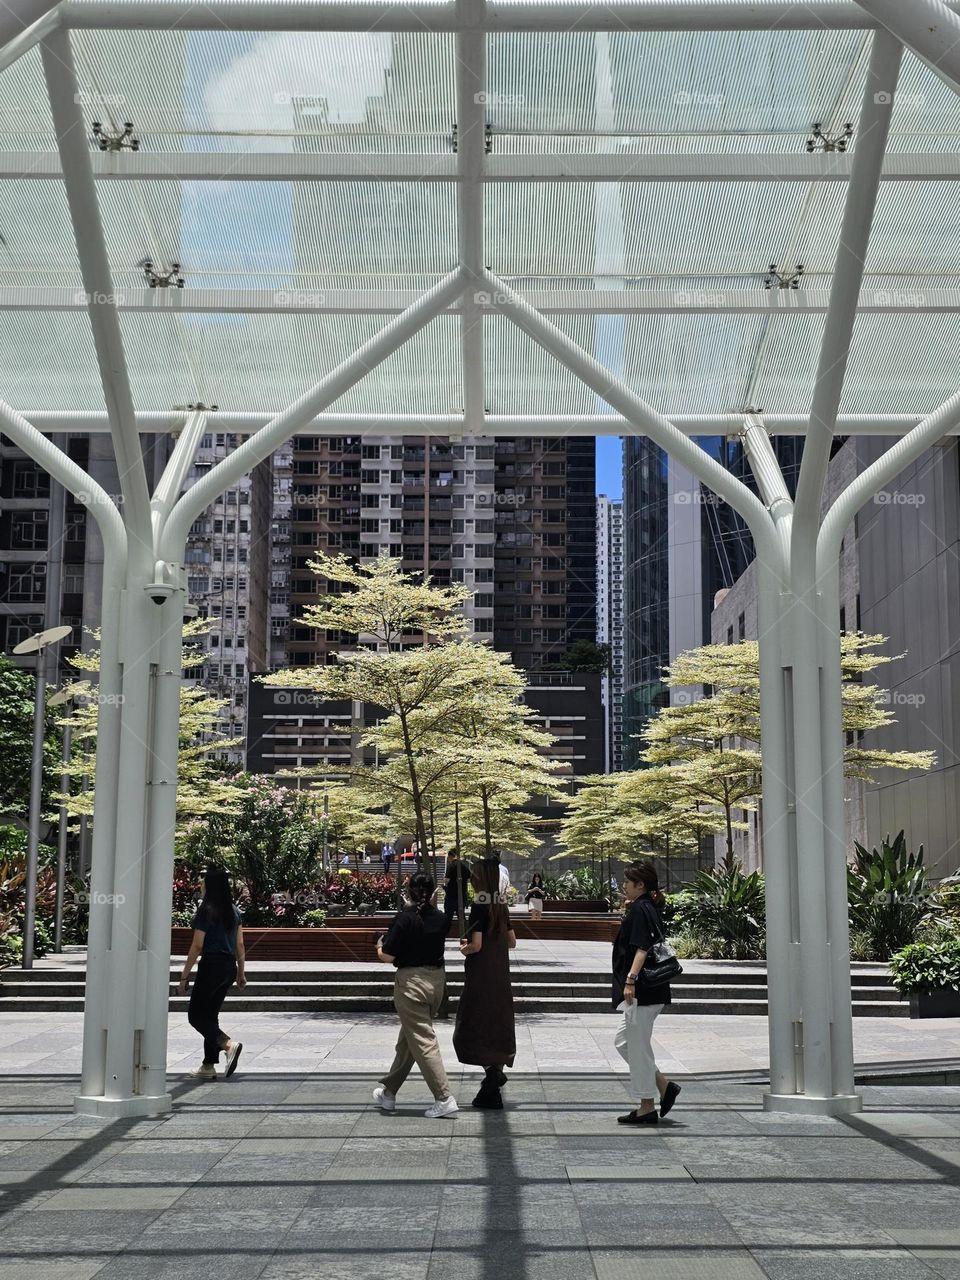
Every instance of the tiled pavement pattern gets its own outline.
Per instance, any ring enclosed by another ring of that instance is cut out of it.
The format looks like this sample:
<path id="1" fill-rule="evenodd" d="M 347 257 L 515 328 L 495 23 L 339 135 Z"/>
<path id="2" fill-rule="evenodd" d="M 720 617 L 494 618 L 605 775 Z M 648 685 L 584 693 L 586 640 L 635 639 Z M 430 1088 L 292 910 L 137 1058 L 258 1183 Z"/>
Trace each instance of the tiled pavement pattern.
<path id="1" fill-rule="evenodd" d="M 228 997 L 221 1024 L 245 1043 L 242 1061 L 245 1072 L 295 1071 L 310 1072 L 377 1072 L 387 1065 L 397 1031 L 393 1015 L 232 1013 Z M 662 1070 L 684 1074 L 758 1072 L 768 1068 L 767 1019 L 760 1017 L 674 1015 L 657 1021 L 655 1042 Z M 528 1014 L 518 1021 L 518 1068 L 545 1073 L 572 1071 L 619 1073 L 626 1070 L 612 1044 L 617 1018 L 612 1014 Z M 9 1073 L 80 1072 L 83 1015 L 74 1013 L 4 1013 L 0 1015 L 0 1077 Z M 926 1020 L 856 1018 L 854 1024 L 856 1064 L 945 1062 L 956 1069 L 960 1056 L 960 1019 Z M 168 1062 L 171 1072 L 189 1070 L 199 1062 L 201 1043 L 183 1015 L 171 1017 Z M 445 1060 L 454 1061 L 451 1045 L 452 1022 L 437 1024 Z"/>
<path id="2" fill-rule="evenodd" d="M 626 1102 L 624 1081 L 607 1073 L 532 1073 L 511 1079 L 503 1113 L 462 1112 L 456 1120 L 426 1121 L 418 1112 L 428 1099 L 419 1077 L 404 1090 L 396 1116 L 381 1116 L 369 1103 L 372 1075 L 341 1071 L 334 1074 L 253 1073 L 212 1085 L 174 1079 L 176 1110 L 164 1119 L 97 1122 L 70 1114 L 76 1079 L 62 1075 L 13 1076 L 0 1084 L 0 1280 L 170 1280 L 185 1277 L 213 1280 L 585 1280 L 930 1280 L 960 1277 L 960 1088 L 867 1088 L 867 1111 L 846 1121 L 765 1115 L 758 1086 L 687 1082 L 671 1120 L 652 1131 L 625 1129 L 613 1121 Z"/>

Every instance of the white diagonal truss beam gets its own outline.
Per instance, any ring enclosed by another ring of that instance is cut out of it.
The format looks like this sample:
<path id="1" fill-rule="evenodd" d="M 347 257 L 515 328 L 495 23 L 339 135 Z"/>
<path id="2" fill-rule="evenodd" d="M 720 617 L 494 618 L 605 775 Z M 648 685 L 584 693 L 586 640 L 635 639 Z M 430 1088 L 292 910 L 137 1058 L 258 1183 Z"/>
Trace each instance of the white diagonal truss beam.
<path id="1" fill-rule="evenodd" d="M 860 7 L 874 20 L 892 33 L 956 91 L 960 89 L 960 18 L 955 7 L 948 6 L 941 0 L 859 0 Z"/>
<path id="2" fill-rule="evenodd" d="M 150 510 L 145 468 L 140 446 L 109 262 L 91 168 L 76 73 L 68 33 L 58 28 L 42 42 L 41 51 L 84 288 L 104 396 L 110 421 L 126 515 L 130 550 L 146 556 L 149 552 Z"/>
<path id="3" fill-rule="evenodd" d="M 903 45 L 883 29 L 874 34 L 860 117 L 853 172 L 848 190 L 831 286 L 830 297 L 812 403 L 810 423 L 803 454 L 797 490 L 795 517 L 809 529 L 819 522 L 821 498 L 846 370 L 876 203 L 895 89 L 898 81 Z M 807 547 L 807 541 L 801 540 L 795 545 Z"/>

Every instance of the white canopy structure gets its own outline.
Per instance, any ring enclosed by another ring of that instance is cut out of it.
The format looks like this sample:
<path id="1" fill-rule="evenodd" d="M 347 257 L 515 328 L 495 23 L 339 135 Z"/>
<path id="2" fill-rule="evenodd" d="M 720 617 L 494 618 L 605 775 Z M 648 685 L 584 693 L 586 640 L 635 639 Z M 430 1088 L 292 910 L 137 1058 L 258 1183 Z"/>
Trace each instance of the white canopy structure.
<path id="1" fill-rule="evenodd" d="M 107 1115 L 149 1114 L 169 1108 L 165 1066 L 185 536 L 203 507 L 295 432 L 471 435 L 646 434 L 734 507 L 750 527 L 758 553 L 772 1110 L 855 1111 L 843 812 L 837 569 L 840 541 L 859 506 L 921 452 L 960 427 L 957 368 L 960 18 L 943 0 L 638 0 L 595 7 L 580 0 L 424 0 L 333 4 L 330 0 L 32 0 L 0 15 L 0 180 L 2 396 L 0 428 L 90 507 L 105 541 L 101 690 L 83 1075 L 77 1110 Z M 822 513 L 825 467 L 836 435 L 890 434 L 897 442 Z M 48 438 L 55 431 L 110 431 L 123 492 L 107 495 Z M 182 494 L 210 405 L 246 441 Z M 742 435 L 760 496 L 729 474 L 690 438 L 706 431 Z M 178 437 L 157 492 L 148 492 L 139 434 L 162 430 Z M 776 431 L 807 436 L 797 492 L 790 497 L 769 441 Z"/>

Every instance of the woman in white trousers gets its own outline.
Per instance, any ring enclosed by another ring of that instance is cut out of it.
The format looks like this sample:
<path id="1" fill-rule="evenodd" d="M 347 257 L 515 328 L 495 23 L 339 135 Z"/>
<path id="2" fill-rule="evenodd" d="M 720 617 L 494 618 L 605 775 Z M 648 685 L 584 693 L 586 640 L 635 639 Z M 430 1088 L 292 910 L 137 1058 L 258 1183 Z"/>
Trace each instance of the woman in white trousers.
<path id="1" fill-rule="evenodd" d="M 654 1125 L 672 1109 L 681 1088 L 658 1070 L 652 1046 L 652 1034 L 656 1018 L 671 998 L 669 982 L 653 987 L 640 985 L 639 976 L 651 947 L 663 934 L 662 921 L 663 895 L 659 888 L 657 872 L 652 863 L 646 861 L 628 867 L 625 873 L 624 890 L 627 906 L 613 949 L 613 1007 L 624 1015 L 615 1039 L 616 1048 L 629 1065 L 632 1094 L 638 1105 L 617 1121 L 622 1124 Z M 655 1101 L 659 1096 L 659 1114 Z"/>

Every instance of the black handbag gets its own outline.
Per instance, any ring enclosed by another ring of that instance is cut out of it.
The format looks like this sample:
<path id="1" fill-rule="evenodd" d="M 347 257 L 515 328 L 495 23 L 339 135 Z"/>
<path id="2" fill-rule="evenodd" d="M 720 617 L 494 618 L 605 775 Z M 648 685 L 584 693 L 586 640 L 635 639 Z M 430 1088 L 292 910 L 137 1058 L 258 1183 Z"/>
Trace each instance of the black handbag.
<path id="1" fill-rule="evenodd" d="M 647 988 L 661 986 L 683 973 L 683 969 L 674 951 L 664 934 L 657 914 L 657 926 L 660 935 L 648 951 L 642 968 L 638 976 L 640 985 Z"/>

